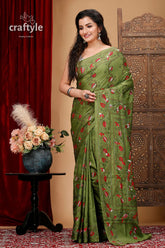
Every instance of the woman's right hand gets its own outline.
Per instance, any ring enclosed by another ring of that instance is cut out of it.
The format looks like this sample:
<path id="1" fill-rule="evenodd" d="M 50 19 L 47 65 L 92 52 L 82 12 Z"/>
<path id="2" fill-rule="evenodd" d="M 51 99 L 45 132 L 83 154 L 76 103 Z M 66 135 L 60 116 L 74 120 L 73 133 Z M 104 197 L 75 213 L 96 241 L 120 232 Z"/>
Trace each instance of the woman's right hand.
<path id="1" fill-rule="evenodd" d="M 81 90 L 80 94 L 80 98 L 85 101 L 90 102 L 95 102 L 96 98 L 96 97 L 95 93 L 90 92 L 92 91 L 86 90 Z"/>

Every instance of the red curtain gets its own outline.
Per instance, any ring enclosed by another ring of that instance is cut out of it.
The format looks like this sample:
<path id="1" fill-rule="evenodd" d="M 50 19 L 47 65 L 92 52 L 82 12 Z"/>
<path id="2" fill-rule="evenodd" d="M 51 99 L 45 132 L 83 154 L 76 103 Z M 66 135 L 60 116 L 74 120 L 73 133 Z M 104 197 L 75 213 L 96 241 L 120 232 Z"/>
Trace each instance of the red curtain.
<path id="1" fill-rule="evenodd" d="M 27 213 L 31 208 L 31 191 L 30 182 L 19 181 L 17 176 L 8 176 L 4 173 L 11 172 L 25 172 L 26 170 L 23 165 L 21 155 L 12 154 L 10 150 L 9 143 L 10 134 L 13 129 L 18 128 L 17 124 L 14 122 L 10 116 L 12 109 L 12 105 L 16 103 L 29 104 L 34 113 L 39 123 L 50 126 L 51 100 L 51 65 L 52 43 L 52 0 L 1 0 L 0 3 L 0 88 L 0 121 L 1 119 L 0 141 L 0 225 L 16 225 L 22 223 Z M 49 181 L 44 181 L 39 183 L 39 208 L 44 211 L 52 218 L 50 202 L 50 188 Z M 33 33 L 29 26 L 34 26 Z"/>

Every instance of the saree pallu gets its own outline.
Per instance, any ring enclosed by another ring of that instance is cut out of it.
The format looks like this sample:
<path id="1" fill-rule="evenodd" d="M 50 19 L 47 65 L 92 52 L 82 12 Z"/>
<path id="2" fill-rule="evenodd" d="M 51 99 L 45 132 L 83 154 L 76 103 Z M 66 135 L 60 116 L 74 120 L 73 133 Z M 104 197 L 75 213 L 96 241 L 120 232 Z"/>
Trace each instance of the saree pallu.
<path id="1" fill-rule="evenodd" d="M 135 243 L 150 238 L 151 234 L 143 234 L 138 225 L 137 207 L 131 156 L 130 138 L 132 121 L 133 91 L 133 83 L 131 75 L 125 59 L 121 52 L 117 48 L 110 47 L 88 58 L 79 61 L 76 68 L 77 78 L 77 88 L 82 89 L 87 89 L 96 93 L 96 99 L 94 103 L 89 103 L 77 98 L 74 99 L 71 117 L 71 131 L 74 148 L 75 162 L 74 178 L 73 182 L 74 186 L 73 205 L 74 223 L 72 235 L 72 240 L 80 243 L 93 242 L 100 242 L 108 240 L 111 244 L 118 245 L 124 245 L 128 243 Z"/>

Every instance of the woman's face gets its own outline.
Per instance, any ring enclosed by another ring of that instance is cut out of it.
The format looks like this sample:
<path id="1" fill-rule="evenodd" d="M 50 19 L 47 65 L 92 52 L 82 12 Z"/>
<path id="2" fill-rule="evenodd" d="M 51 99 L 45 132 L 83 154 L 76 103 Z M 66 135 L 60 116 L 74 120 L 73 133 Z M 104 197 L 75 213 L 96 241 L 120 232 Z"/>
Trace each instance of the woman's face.
<path id="1" fill-rule="evenodd" d="M 91 18 L 86 16 L 86 17 L 83 18 L 79 20 L 79 33 L 83 40 L 87 42 L 88 43 L 92 42 L 98 39 L 98 33 L 100 32 L 100 28 L 97 25 Z"/>

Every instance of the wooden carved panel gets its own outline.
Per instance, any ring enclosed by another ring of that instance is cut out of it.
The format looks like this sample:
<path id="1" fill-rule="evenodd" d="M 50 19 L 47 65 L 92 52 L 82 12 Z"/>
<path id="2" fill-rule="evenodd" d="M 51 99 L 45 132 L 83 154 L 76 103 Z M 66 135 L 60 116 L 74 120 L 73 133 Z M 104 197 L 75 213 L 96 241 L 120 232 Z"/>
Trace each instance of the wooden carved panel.
<path id="1" fill-rule="evenodd" d="M 140 206 L 165 205 L 165 21 L 162 17 L 157 17 L 149 13 L 143 15 L 123 24 L 122 21 L 122 10 L 118 8 L 118 37 L 119 47 L 125 56 L 134 80 L 134 108 L 132 138 L 132 155 L 138 204 Z"/>

